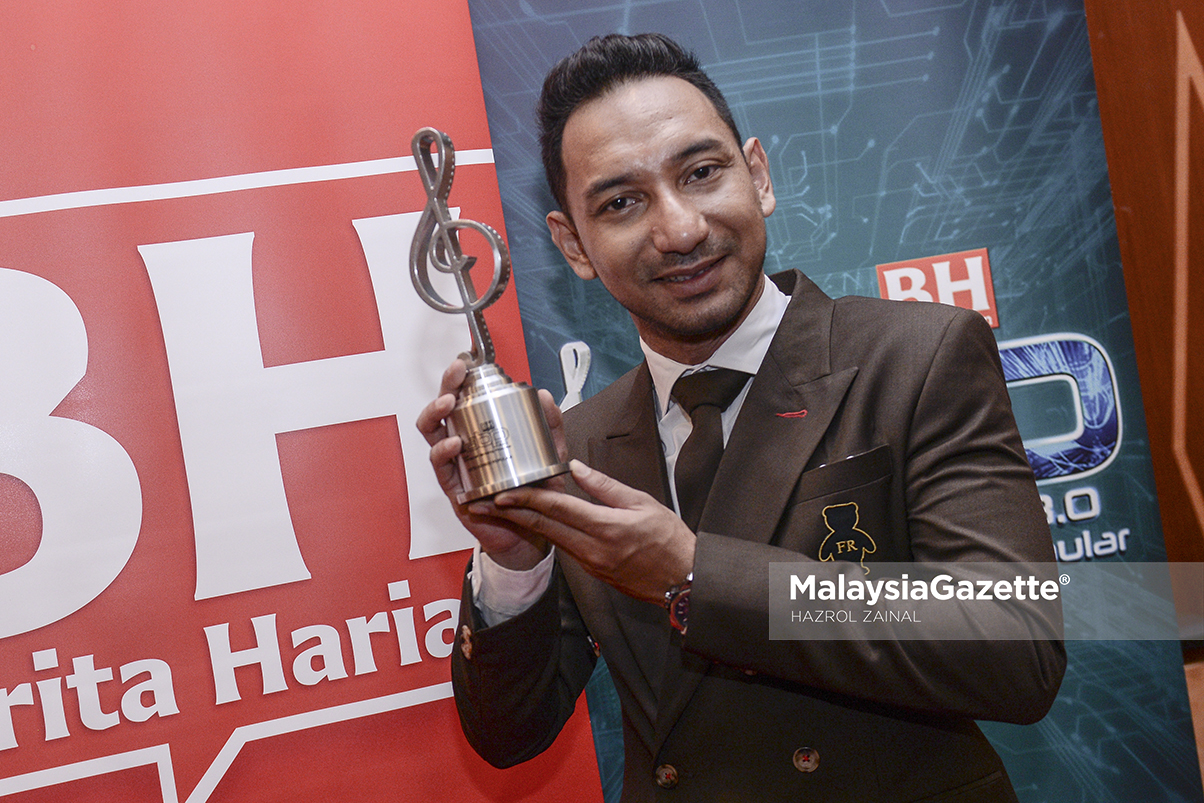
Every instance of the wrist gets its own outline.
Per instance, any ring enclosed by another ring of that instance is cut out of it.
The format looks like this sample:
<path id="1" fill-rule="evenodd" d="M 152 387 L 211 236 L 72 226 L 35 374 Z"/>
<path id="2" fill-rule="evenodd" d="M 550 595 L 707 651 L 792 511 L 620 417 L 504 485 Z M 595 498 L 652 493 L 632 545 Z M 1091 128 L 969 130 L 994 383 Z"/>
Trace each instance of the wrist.
<path id="1" fill-rule="evenodd" d="M 500 567 L 513 571 L 528 571 L 542 562 L 550 552 L 550 546 L 542 537 L 529 540 L 524 539 L 503 550 L 483 549 L 492 561 Z"/>
<path id="2" fill-rule="evenodd" d="M 671 626 L 684 636 L 687 630 L 690 601 L 690 594 L 692 586 L 693 572 L 691 571 L 686 577 L 684 581 L 672 587 L 665 593 L 664 606 L 668 611 Z"/>

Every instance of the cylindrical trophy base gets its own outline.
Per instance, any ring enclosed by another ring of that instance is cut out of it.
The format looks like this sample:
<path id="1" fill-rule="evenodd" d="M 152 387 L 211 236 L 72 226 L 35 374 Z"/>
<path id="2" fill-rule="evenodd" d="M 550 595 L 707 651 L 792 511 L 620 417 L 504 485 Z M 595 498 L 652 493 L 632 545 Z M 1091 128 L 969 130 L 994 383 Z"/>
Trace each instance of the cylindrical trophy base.
<path id="1" fill-rule="evenodd" d="M 470 368 L 456 406 L 448 417 L 449 433 L 459 435 L 464 443 L 458 463 L 464 492 L 457 495 L 457 501 L 461 504 L 568 472 L 570 466 L 560 460 L 542 411 L 536 390 L 522 383 L 515 383 L 492 362 Z"/>

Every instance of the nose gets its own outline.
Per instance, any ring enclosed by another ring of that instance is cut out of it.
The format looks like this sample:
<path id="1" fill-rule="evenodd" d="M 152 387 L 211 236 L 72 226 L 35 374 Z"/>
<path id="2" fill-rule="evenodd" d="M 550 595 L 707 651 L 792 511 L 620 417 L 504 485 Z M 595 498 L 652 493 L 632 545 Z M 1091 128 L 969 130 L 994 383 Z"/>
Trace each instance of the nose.
<path id="1" fill-rule="evenodd" d="M 687 197 L 679 192 L 662 194 L 658 201 L 652 225 L 652 241 L 657 250 L 663 253 L 690 253 L 709 236 L 709 224 L 706 217 L 696 205 Z"/>

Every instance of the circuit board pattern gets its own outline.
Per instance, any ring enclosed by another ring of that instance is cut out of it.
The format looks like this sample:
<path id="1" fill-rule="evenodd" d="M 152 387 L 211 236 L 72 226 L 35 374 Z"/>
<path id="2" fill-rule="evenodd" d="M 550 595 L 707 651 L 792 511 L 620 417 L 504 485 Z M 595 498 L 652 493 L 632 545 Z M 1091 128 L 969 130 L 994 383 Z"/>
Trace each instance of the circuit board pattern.
<path id="1" fill-rule="evenodd" d="M 1124 417 L 1124 443 L 1113 461 L 1090 481 L 1104 502 L 1098 528 L 1134 532 L 1128 560 L 1157 561 L 1165 558 L 1146 440 L 1082 0 L 724 0 L 573 0 L 469 0 L 533 380 L 563 394 L 558 352 L 566 341 L 585 341 L 593 356 L 584 396 L 595 393 L 641 359 L 633 325 L 598 283 L 577 281 L 549 241 L 543 217 L 553 206 L 539 162 L 533 107 L 546 70 L 594 34 L 656 30 L 668 33 L 693 50 L 728 98 L 743 136 L 758 136 L 769 156 L 779 208 L 769 220 L 768 273 L 799 267 L 831 295 L 878 295 L 875 265 L 978 248 L 989 248 L 1003 341 L 1072 331 L 1098 341 L 1110 359 Z M 1024 802 L 1203 801 L 1177 642 L 1077 643 L 1070 645 L 1071 667 L 1051 716 L 1031 728 L 990 725 L 987 731 L 1006 761 Z M 1074 471 L 1041 487 L 1055 497 Z"/>

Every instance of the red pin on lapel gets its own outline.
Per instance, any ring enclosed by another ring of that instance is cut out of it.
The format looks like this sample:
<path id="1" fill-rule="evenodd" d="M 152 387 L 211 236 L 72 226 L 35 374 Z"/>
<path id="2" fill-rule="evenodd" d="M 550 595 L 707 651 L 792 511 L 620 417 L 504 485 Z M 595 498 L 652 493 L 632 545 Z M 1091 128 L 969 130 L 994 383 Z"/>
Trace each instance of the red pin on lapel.
<path id="1" fill-rule="evenodd" d="M 789 418 L 805 418 L 807 414 L 807 409 L 802 409 L 798 411 L 780 413 L 776 413 L 776 417 Z"/>

